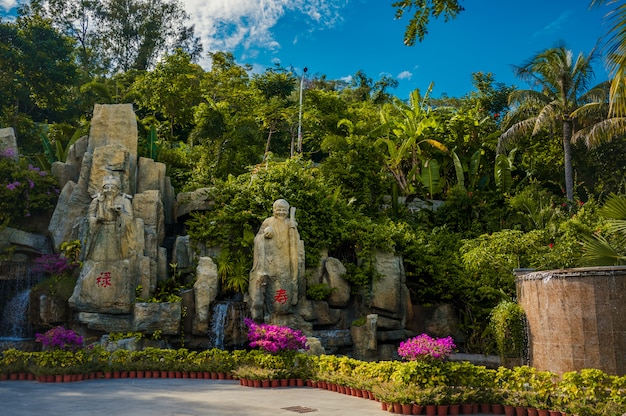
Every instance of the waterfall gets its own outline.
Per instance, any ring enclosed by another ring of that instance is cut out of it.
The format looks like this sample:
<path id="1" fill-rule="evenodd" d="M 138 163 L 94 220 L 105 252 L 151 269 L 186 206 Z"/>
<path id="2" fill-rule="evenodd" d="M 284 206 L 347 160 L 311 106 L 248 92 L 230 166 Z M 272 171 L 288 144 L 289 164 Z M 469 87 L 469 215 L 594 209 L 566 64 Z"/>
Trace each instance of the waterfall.
<path id="1" fill-rule="evenodd" d="M 30 289 L 25 289 L 14 297 L 4 306 L 0 323 L 0 338 L 12 341 L 22 339 L 28 337 L 28 312 Z"/>
<path id="2" fill-rule="evenodd" d="M 247 327 L 244 322 L 244 318 L 250 316 L 245 302 L 225 301 L 218 301 L 213 305 L 209 330 L 209 338 L 211 347 L 222 349 L 232 349 L 245 347 L 247 343 Z"/>
<path id="3" fill-rule="evenodd" d="M 211 316 L 211 332 L 209 335 L 212 347 L 222 349 L 224 348 L 224 340 L 226 321 L 227 314 L 229 305 L 225 302 L 217 302 L 213 308 L 213 312 Z"/>
<path id="4" fill-rule="evenodd" d="M 31 288 L 41 280 L 41 273 L 35 272 L 31 270 L 30 264 L 22 262 L 10 262 L 2 261 L 0 267 L 0 341 L 17 341 L 34 337 L 33 331 L 29 324 L 28 317 L 29 299 Z"/>

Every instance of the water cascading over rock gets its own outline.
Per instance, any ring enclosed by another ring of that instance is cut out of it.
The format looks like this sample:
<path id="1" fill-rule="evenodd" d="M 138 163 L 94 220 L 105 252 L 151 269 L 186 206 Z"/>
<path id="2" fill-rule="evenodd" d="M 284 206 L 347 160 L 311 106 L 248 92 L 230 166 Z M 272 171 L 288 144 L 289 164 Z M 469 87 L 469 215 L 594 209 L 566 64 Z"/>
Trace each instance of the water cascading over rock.
<path id="1" fill-rule="evenodd" d="M 29 322 L 29 297 L 31 289 L 34 286 L 42 279 L 42 274 L 38 272 L 33 271 L 29 264 L 22 262 L 10 262 L 2 261 L 0 267 L 0 351 L 12 347 L 21 347 L 22 343 L 34 337 L 33 329 Z"/>

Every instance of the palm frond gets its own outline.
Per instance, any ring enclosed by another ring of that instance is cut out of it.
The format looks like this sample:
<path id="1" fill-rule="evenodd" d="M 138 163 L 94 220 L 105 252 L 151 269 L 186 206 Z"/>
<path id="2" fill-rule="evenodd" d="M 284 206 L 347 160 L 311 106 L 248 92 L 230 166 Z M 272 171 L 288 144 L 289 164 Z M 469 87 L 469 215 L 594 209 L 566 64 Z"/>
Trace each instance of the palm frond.
<path id="1" fill-rule="evenodd" d="M 598 213 L 604 217 L 609 219 L 618 220 L 626 220 L 626 197 L 624 196 L 611 193 L 606 200 L 603 205 L 599 210 Z"/>
<path id="2" fill-rule="evenodd" d="M 532 133 L 533 136 L 539 133 L 543 128 L 550 127 L 555 119 L 559 111 L 559 103 L 554 101 L 549 104 L 543 107 L 535 119 L 535 121 Z"/>
<path id="3" fill-rule="evenodd" d="M 498 141 L 496 153 L 500 154 L 507 151 L 513 143 L 524 135 L 530 133 L 534 127 L 535 123 L 536 117 L 532 117 L 525 120 L 518 122 L 502 133 Z"/>
<path id="4" fill-rule="evenodd" d="M 626 133 L 626 118 L 611 118 L 599 122 L 578 131 L 572 136 L 572 142 L 574 143 L 584 138 L 587 147 L 592 148 L 608 141 L 610 141 L 617 137 L 622 136 Z"/>
<path id="5" fill-rule="evenodd" d="M 583 245 L 582 250 L 583 254 L 581 259 L 585 264 L 593 266 L 623 265 L 626 261 L 626 257 L 616 250 L 607 240 L 603 235 L 595 235 L 591 236 L 587 235 L 582 235 Z"/>

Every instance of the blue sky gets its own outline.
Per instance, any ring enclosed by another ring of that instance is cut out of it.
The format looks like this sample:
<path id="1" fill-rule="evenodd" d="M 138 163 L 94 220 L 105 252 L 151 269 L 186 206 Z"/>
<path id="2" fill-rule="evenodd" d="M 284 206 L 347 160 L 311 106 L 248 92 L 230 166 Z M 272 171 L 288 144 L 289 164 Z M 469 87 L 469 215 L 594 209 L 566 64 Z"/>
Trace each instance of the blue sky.
<path id="1" fill-rule="evenodd" d="M 494 73 L 496 81 L 522 88 L 528 87 L 513 76 L 511 65 L 520 65 L 538 52 L 562 42 L 575 53 L 589 53 L 607 29 L 603 17 L 611 8 L 589 10 L 589 0 L 535 0 L 513 1 L 489 0 L 460 0 L 466 9 L 456 19 L 446 22 L 432 21 L 426 39 L 410 48 L 402 44 L 404 28 L 409 17 L 395 21 L 392 0 L 181 0 L 187 10 L 206 51 L 232 51 L 239 63 L 250 63 L 259 72 L 277 62 L 286 67 L 292 67 L 299 73 L 306 66 L 313 75 L 326 75 L 328 79 L 348 79 L 360 69 L 375 81 L 385 74 L 399 80 L 399 87 L 392 92 L 400 98 L 407 98 L 410 91 L 416 88 L 425 89 L 431 81 L 435 84 L 433 95 L 461 96 L 472 90 L 471 74 L 478 71 Z M 0 0 L 0 13 L 13 10 L 18 0 Z M 600 82 L 608 78 L 602 62 L 598 61 L 595 81 Z M 208 69 L 209 61 L 205 59 L 200 63 Z"/>

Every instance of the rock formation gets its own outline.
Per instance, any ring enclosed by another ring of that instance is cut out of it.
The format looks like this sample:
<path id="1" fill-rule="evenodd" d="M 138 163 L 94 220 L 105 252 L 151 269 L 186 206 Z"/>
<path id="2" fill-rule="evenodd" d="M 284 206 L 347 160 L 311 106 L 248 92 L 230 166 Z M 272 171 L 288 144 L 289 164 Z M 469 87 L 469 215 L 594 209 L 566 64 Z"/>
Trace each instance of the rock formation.
<path id="1" fill-rule="evenodd" d="M 167 278 L 167 252 L 162 246 L 165 234 L 166 219 L 173 220 L 174 192 L 169 180 L 165 175 L 165 165 L 145 158 L 137 159 L 137 124 L 132 105 L 96 105 L 88 137 L 80 139 L 71 146 L 66 163 L 55 163 L 53 171 L 64 187 L 49 226 L 54 246 L 59 247 L 62 242 L 77 239 L 82 243 L 83 268 L 69 304 L 78 313 L 78 319 L 92 328 L 102 330 L 113 328 L 131 330 L 146 326 L 134 316 L 138 308 L 134 303 L 137 288 L 141 288 L 141 297 L 147 298 L 153 295 L 158 280 Z M 114 319 L 108 315 L 120 315 Z"/>

